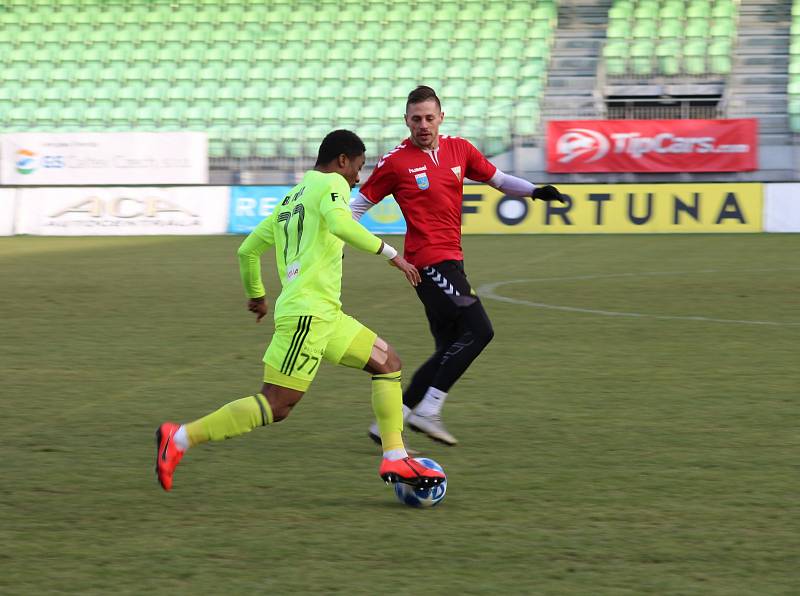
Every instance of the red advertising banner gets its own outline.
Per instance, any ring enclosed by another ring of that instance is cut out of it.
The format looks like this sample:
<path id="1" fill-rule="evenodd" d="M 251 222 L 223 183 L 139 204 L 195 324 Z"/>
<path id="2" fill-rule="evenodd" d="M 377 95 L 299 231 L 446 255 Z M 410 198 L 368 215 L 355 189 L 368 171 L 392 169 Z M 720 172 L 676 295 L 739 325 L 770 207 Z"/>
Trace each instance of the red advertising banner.
<path id="1" fill-rule="evenodd" d="M 756 119 L 727 119 L 723 120 L 595 120 L 549 121 L 547 135 L 547 171 L 554 173 L 593 172 L 708 172 L 747 171 L 757 169 L 758 132 Z"/>

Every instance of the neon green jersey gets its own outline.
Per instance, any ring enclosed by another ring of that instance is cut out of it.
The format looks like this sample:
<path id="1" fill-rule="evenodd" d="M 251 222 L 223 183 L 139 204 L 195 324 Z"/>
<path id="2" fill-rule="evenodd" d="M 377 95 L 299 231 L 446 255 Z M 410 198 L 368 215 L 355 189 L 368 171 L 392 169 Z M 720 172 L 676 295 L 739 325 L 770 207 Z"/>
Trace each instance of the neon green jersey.
<path id="1" fill-rule="evenodd" d="M 260 255 L 271 246 L 275 246 L 277 267 L 282 289 L 273 309 L 275 318 L 298 315 L 312 315 L 322 319 L 332 319 L 340 308 L 343 248 L 344 242 L 358 249 L 377 254 L 383 242 L 353 219 L 349 206 L 350 188 L 344 177 L 337 173 L 323 173 L 314 170 L 306 172 L 302 181 L 289 192 L 274 212 L 259 224 L 244 241 L 238 251 L 241 274 L 246 293 L 251 298 L 265 296 L 260 271 Z"/>

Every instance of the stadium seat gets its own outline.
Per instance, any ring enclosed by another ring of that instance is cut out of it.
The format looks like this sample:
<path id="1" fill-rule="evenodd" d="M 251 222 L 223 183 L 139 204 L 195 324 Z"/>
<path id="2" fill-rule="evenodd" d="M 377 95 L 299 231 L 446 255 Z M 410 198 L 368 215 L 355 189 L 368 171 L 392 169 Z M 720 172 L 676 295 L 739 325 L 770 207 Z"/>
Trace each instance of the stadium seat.
<path id="1" fill-rule="evenodd" d="M 0 128 L 122 130 L 128 128 L 209 130 L 209 153 L 215 157 L 246 157 L 249 150 L 261 157 L 302 155 L 318 145 L 320 130 L 339 122 L 364 131 L 376 156 L 407 135 L 400 116 L 408 91 L 419 83 L 435 85 L 448 110 L 448 122 L 495 108 L 500 116 L 486 117 L 488 129 L 476 129 L 481 144 L 496 153 L 508 147 L 514 134 L 530 135 L 535 131 L 557 13 L 555 0 L 514 1 L 504 4 L 443 0 L 431 17 L 384 0 L 373 1 L 367 11 L 359 2 L 332 3 L 297 0 L 171 2 L 152 0 L 127 3 L 95 0 L 33 1 L 12 0 L 0 8 L 0 101 L 13 106 L 0 112 Z M 408 28 L 424 25 L 424 35 L 409 43 Z M 636 30 L 641 37 L 654 30 L 653 20 Z M 292 131 L 292 138 L 276 138 L 274 130 Z M 521 101 L 527 107 L 516 116 L 512 106 Z M 272 131 L 270 135 L 252 136 L 246 130 Z"/>
<path id="2" fill-rule="evenodd" d="M 737 0 L 615 0 L 609 10 L 608 41 L 603 52 L 607 76 L 645 75 L 715 75 L 728 74 L 731 68 L 730 51 L 736 36 Z M 643 44 L 651 40 L 658 40 L 655 54 L 647 55 Z"/>

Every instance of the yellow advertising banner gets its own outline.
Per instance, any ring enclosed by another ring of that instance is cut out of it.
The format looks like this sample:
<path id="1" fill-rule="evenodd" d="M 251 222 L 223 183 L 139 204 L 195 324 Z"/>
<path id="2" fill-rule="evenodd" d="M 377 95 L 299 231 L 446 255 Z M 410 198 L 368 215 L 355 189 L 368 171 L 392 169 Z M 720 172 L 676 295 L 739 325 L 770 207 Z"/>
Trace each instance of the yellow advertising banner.
<path id="1" fill-rule="evenodd" d="M 535 201 L 508 196 L 486 185 L 468 185 L 464 187 L 464 200 L 462 210 L 462 230 L 464 234 L 479 233 L 694 233 L 704 232 L 737 233 L 762 231 L 763 187 L 761 183 L 703 184 L 627 184 L 605 185 L 558 185 L 559 190 L 567 196 L 566 204 Z"/>

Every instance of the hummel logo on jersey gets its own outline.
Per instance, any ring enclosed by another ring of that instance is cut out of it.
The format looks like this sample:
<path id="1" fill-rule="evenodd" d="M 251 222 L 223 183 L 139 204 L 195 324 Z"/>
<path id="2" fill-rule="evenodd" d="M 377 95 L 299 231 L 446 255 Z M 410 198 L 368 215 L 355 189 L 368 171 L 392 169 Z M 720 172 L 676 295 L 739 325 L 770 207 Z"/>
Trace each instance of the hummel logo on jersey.
<path id="1" fill-rule="evenodd" d="M 409 173 L 415 174 L 420 172 L 427 171 L 427 168 L 424 164 L 423 166 L 415 168 L 410 168 L 408 169 Z"/>
<path id="2" fill-rule="evenodd" d="M 451 168 L 451 170 L 455 175 L 458 179 L 460 182 L 461 178 L 461 169 L 460 165 L 455 167 Z"/>

